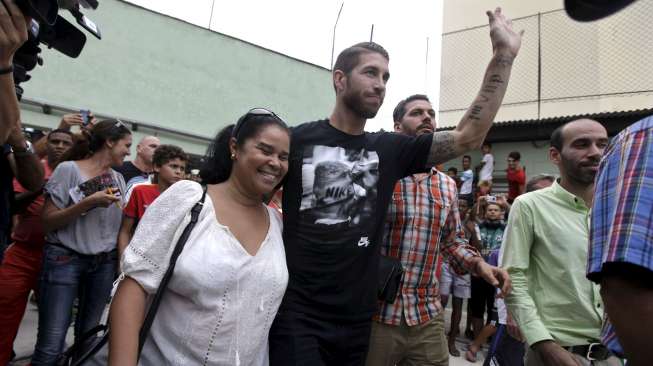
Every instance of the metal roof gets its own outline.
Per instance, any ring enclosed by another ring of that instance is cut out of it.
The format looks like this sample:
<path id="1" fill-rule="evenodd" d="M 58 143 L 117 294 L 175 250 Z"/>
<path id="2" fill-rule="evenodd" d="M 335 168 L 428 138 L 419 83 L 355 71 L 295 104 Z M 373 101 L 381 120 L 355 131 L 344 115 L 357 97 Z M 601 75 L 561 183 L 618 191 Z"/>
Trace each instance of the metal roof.
<path id="1" fill-rule="evenodd" d="M 610 136 L 616 135 L 620 131 L 627 127 L 631 124 L 653 114 L 653 108 L 623 111 L 605 112 L 561 116 L 538 119 L 512 120 L 495 122 L 488 133 L 486 141 L 491 142 L 507 142 L 541 140 L 548 140 L 554 129 L 567 122 L 582 118 L 587 118 L 595 120 L 602 123 L 606 128 Z M 453 130 L 455 126 L 438 128 L 437 131 Z"/>

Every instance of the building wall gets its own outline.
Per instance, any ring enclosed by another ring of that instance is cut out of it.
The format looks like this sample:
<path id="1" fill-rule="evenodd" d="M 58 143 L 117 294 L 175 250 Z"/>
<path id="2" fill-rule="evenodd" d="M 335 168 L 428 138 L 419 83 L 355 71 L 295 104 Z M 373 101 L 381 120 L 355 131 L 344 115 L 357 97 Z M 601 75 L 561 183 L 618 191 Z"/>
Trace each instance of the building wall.
<path id="1" fill-rule="evenodd" d="M 515 18 L 515 29 L 525 29 L 521 52 L 515 62 L 509 87 L 496 121 L 535 119 L 589 113 L 595 113 L 649 108 L 653 99 L 653 75 L 650 71 L 650 56 L 653 52 L 653 38 L 648 30 L 650 19 L 653 15 L 653 2 L 639 1 L 619 13 L 597 22 L 581 23 L 572 20 L 564 13 L 562 0 L 538 2 L 502 0 L 497 2 L 508 16 Z M 487 18 L 482 10 L 488 3 L 478 0 L 447 0 L 444 4 L 444 23 L 440 109 L 439 120 L 442 127 L 455 125 L 462 116 L 478 91 L 486 65 L 491 55 Z M 538 64 L 541 65 L 541 83 L 538 87 Z"/>
<path id="2" fill-rule="evenodd" d="M 527 179 L 539 174 L 549 174 L 558 175 L 557 167 L 548 159 L 549 141 L 538 141 L 519 142 L 503 143 L 497 143 L 492 145 L 492 151 L 495 161 L 495 176 L 505 176 L 505 171 L 507 168 L 507 157 L 510 152 L 517 151 L 521 154 L 521 163 L 526 169 Z M 458 169 L 460 175 L 462 167 L 462 157 L 444 164 L 445 170 L 452 166 Z M 481 161 L 482 155 L 478 149 L 469 154 L 472 158 L 472 166 L 476 166 Z"/>
<path id="3" fill-rule="evenodd" d="M 526 30 L 519 55 L 514 64 L 508 90 L 495 122 L 546 118 L 650 108 L 653 100 L 653 75 L 650 62 L 653 51 L 653 39 L 650 35 L 650 20 L 653 16 L 653 1 L 639 1 L 620 12 L 597 22 L 581 23 L 572 20 L 565 14 L 563 0 L 526 1 L 516 0 L 498 0 L 491 5 L 501 6 L 505 14 L 514 20 L 514 28 Z M 455 126 L 479 90 L 484 72 L 492 52 L 485 10 L 490 3 L 482 0 L 444 0 L 444 12 L 439 127 Z M 515 150 L 521 153 L 528 177 L 541 173 L 557 173 L 557 168 L 548 161 L 548 141 L 524 141 L 495 144 L 493 149 L 496 162 L 495 170 L 505 170 L 508 152 Z M 475 165 L 480 159 L 480 152 L 473 152 L 472 157 Z M 444 166 L 460 166 L 460 160 Z"/>
<path id="4" fill-rule="evenodd" d="M 102 31 L 103 39 L 99 41 L 88 34 L 87 45 L 78 59 L 71 59 L 55 51 L 44 49 L 42 54 L 45 64 L 32 72 L 32 80 L 24 84 L 24 98 L 65 106 L 73 110 L 88 109 L 99 115 L 111 115 L 211 137 L 223 126 L 235 122 L 238 117 L 252 107 L 266 107 L 272 109 L 290 124 L 326 117 L 330 112 L 334 100 L 330 71 L 176 19 L 166 16 L 117 0 L 102 0 L 97 11 L 90 11 L 86 14 L 96 22 Z M 39 109 L 24 103 L 21 106 L 25 125 L 52 128 L 57 125 L 62 113 L 56 110 L 48 116 Z M 207 142 L 161 132 L 160 137 L 164 143 L 176 143 L 191 153 L 203 154 Z M 135 135 L 135 139 L 154 131 L 142 128 Z"/>

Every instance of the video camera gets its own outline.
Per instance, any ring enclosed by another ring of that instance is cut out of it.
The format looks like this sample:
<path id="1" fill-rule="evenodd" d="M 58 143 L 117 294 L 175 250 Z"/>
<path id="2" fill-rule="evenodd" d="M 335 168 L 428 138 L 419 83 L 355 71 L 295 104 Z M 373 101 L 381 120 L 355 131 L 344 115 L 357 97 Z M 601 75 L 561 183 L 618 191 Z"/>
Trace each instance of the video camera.
<path id="1" fill-rule="evenodd" d="M 70 57 L 75 58 L 79 56 L 86 42 L 85 34 L 65 19 L 59 15 L 59 9 L 68 10 L 74 17 L 79 25 L 99 39 L 101 39 L 101 33 L 95 23 L 88 18 L 80 11 L 80 7 L 95 10 L 99 5 L 98 0 L 16 0 L 17 4 L 25 16 L 32 18 L 31 22 L 28 26 L 28 40 L 16 51 L 13 61 L 15 90 L 19 101 L 24 91 L 18 84 L 28 81 L 31 77 L 27 74 L 38 65 L 42 65 L 43 61 L 39 54 L 41 52 L 40 43 L 56 50 Z"/>

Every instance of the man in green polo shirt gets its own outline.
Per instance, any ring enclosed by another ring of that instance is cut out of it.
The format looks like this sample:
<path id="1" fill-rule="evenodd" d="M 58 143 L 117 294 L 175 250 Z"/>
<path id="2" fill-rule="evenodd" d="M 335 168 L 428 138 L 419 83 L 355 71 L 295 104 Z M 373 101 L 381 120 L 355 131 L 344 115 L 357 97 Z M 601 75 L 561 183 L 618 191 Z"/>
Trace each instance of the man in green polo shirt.
<path id="1" fill-rule="evenodd" d="M 588 119 L 580 119 L 568 123 L 555 130 L 551 136 L 550 159 L 559 168 L 560 178 L 550 187 L 520 196 L 516 199 L 512 207 L 506 232 L 502 265 L 513 278 L 513 291 L 504 299 L 509 311 L 517 322 L 529 346 L 526 356 L 526 366 L 553 365 L 557 366 L 600 365 L 621 365 L 620 361 L 609 353 L 599 342 L 604 311 L 598 286 L 586 279 L 585 273 L 588 251 L 588 215 L 593 196 L 594 180 L 602 153 L 608 142 L 607 130 L 599 123 Z"/>

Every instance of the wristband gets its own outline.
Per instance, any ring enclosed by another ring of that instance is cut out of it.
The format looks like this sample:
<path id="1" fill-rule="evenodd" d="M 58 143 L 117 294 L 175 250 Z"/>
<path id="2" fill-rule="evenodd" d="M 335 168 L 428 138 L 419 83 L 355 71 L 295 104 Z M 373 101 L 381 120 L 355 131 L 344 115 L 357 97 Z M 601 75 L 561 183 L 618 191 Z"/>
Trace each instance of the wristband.
<path id="1" fill-rule="evenodd" d="M 7 74 L 9 74 L 13 72 L 13 65 L 11 65 L 7 68 L 0 68 L 0 75 Z"/>

